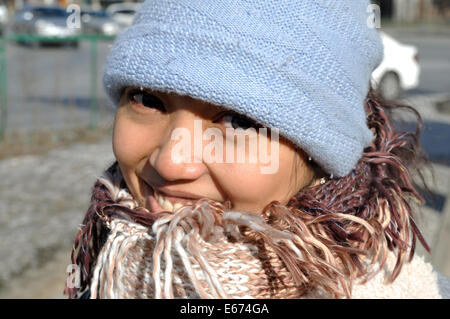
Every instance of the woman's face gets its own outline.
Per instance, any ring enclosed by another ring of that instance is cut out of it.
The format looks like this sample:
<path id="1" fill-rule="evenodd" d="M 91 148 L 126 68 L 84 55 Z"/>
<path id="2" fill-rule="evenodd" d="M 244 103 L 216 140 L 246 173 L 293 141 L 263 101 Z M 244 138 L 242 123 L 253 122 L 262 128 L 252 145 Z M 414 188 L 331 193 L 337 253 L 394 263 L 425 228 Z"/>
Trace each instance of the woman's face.
<path id="1" fill-rule="evenodd" d="M 281 137 L 277 140 L 269 130 L 266 135 L 255 122 L 232 111 L 188 96 L 131 88 L 127 88 L 123 93 L 115 118 L 113 137 L 113 150 L 129 189 L 138 203 L 154 212 L 165 210 L 172 211 L 180 206 L 205 197 L 223 203 L 229 200 L 232 209 L 253 212 L 261 212 L 267 204 L 275 200 L 285 205 L 293 195 L 312 181 L 313 171 L 308 164 L 303 153 L 296 150 Z M 244 135 L 244 140 L 233 137 L 233 133 Z"/>

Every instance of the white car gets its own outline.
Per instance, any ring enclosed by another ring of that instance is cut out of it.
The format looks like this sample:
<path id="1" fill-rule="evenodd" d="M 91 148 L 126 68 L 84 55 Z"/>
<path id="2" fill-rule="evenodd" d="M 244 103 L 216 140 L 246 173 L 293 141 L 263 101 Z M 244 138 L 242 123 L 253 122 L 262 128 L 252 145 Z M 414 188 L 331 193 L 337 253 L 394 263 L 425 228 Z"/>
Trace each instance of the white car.
<path id="1" fill-rule="evenodd" d="M 122 30 L 132 25 L 133 20 L 135 15 L 142 3 L 118 3 L 110 5 L 106 8 L 106 12 L 119 26 Z"/>
<path id="2" fill-rule="evenodd" d="M 384 46 L 384 57 L 381 63 L 378 67 L 372 74 L 373 84 L 375 88 L 377 88 L 385 99 L 393 100 L 397 98 L 401 95 L 402 91 L 412 89 L 418 86 L 420 73 L 420 66 L 418 62 L 418 50 L 415 46 L 402 44 L 390 36 L 383 32 L 379 32 Z"/>
<path id="3" fill-rule="evenodd" d="M 8 21 L 8 11 L 5 5 L 0 4 L 0 35 L 4 33 L 4 30 Z"/>

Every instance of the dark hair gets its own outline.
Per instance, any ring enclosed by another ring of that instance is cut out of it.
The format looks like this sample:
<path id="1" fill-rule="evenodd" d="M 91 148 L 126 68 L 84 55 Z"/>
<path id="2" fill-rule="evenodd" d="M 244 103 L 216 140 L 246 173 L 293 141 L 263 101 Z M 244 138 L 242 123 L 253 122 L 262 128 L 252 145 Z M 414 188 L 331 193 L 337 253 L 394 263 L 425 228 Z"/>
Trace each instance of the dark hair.
<path id="1" fill-rule="evenodd" d="M 365 149 L 362 157 L 353 171 L 347 176 L 340 178 L 324 179 L 321 184 L 301 189 L 289 202 L 287 206 L 305 222 L 317 221 L 314 231 L 322 236 L 328 247 L 332 247 L 343 264 L 348 266 L 350 261 L 360 275 L 367 274 L 368 270 L 363 266 L 357 253 L 348 250 L 344 253 L 338 251 L 347 248 L 356 248 L 364 250 L 374 249 L 376 255 L 381 256 L 380 262 L 382 267 L 386 261 L 387 250 L 392 251 L 398 259 L 390 277 L 391 282 L 399 275 L 402 265 L 406 262 L 405 255 L 409 254 L 408 262 L 413 259 L 417 238 L 429 253 L 430 249 L 416 224 L 412 202 L 423 204 L 424 200 L 418 192 L 412 177 L 416 173 L 425 185 L 422 171 L 427 160 L 420 146 L 419 137 L 422 127 L 421 115 L 412 107 L 395 102 L 384 100 L 375 90 L 371 89 L 365 102 L 368 127 L 374 132 L 374 138 L 371 144 Z M 417 125 L 415 132 L 397 132 L 392 119 L 393 111 L 404 110 L 415 114 Z M 376 234 L 372 234 L 367 230 L 369 226 L 376 230 Z M 325 176 L 319 167 L 315 166 L 316 172 Z M 348 218 L 342 218 L 343 214 Z M 322 258 L 319 253 L 318 258 Z"/>

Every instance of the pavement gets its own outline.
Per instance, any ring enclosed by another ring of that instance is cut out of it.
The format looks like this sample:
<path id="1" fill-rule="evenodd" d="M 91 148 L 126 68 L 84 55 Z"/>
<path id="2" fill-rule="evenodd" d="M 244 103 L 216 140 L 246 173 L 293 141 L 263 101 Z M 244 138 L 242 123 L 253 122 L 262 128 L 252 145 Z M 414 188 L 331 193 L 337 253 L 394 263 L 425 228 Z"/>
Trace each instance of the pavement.
<path id="1" fill-rule="evenodd" d="M 111 136 L 93 144 L 79 143 L 66 147 L 53 150 L 45 154 L 14 157 L 0 161 L 0 231 L 0 298 L 11 297 L 28 297 L 32 298 L 61 297 L 61 285 L 64 286 L 65 269 L 70 262 L 69 253 L 77 230 L 87 209 L 90 196 L 90 190 L 99 174 L 114 160 L 111 143 Z"/>
<path id="2" fill-rule="evenodd" d="M 7 112 L 6 133 L 35 131 L 43 128 L 54 129 L 70 128 L 88 125 L 93 118 L 97 118 L 100 125 L 106 125 L 111 121 L 115 108 L 104 92 L 102 85 L 102 68 L 105 63 L 107 53 L 111 45 L 112 41 L 99 41 L 96 68 L 91 68 L 91 44 L 87 41 L 80 42 L 79 49 L 65 47 L 49 46 L 36 49 L 28 48 L 11 41 L 6 44 L 7 78 Z M 96 96 L 96 109 L 91 102 L 91 96 Z"/>
<path id="3" fill-rule="evenodd" d="M 418 57 L 421 70 L 418 87 L 408 92 L 408 94 L 419 95 L 426 95 L 440 93 L 450 93 L 450 25 L 440 25 L 394 26 L 382 26 L 381 31 L 384 31 L 403 44 L 415 46 L 418 50 Z"/>
<path id="4" fill-rule="evenodd" d="M 434 162 L 450 166 L 450 93 L 435 93 L 433 94 L 419 94 L 409 95 L 400 100 L 400 102 L 414 107 L 421 115 L 423 122 L 423 126 L 420 141 L 423 148 L 430 160 Z M 402 121 L 400 128 L 410 131 L 415 130 L 415 122 L 414 117 L 405 113 L 398 116 Z M 440 105 L 446 106 L 439 108 Z"/>

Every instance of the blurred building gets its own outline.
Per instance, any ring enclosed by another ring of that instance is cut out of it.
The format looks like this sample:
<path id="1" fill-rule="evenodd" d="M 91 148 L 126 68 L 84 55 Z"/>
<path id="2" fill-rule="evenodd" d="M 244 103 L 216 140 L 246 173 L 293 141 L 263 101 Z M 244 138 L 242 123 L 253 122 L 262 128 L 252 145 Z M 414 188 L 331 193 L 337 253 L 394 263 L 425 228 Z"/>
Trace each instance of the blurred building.
<path id="1" fill-rule="evenodd" d="M 448 20 L 450 23 L 450 0 L 375 0 L 372 2 L 379 4 L 381 9 L 381 15 L 383 19 L 391 20 L 397 22 L 415 22 L 421 20 Z"/>

